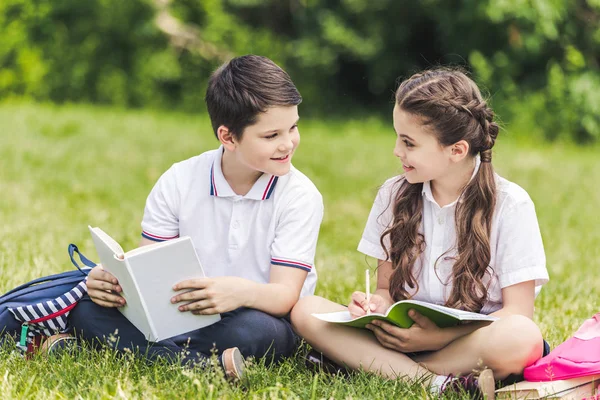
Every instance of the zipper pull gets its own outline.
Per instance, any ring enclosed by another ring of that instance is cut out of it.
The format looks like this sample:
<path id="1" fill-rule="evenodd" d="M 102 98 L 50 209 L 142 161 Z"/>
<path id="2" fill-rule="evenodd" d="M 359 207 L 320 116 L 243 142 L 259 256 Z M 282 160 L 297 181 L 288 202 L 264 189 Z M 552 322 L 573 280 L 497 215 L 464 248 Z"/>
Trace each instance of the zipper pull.
<path id="1" fill-rule="evenodd" d="M 22 324 L 21 332 L 19 344 L 17 346 L 21 351 L 26 352 L 27 350 L 27 337 L 28 329 L 29 327 L 27 323 L 23 323 L 25 324 Z"/>

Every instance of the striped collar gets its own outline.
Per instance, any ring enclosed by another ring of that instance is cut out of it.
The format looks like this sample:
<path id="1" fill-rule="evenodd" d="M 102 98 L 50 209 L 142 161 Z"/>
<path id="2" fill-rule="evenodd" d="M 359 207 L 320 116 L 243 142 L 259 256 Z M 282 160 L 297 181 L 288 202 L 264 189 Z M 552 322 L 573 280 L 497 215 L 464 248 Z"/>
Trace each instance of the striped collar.
<path id="1" fill-rule="evenodd" d="M 437 204 L 436 200 L 434 199 L 433 194 L 431 188 L 431 181 L 427 181 L 423 183 L 422 194 L 426 199 L 435 204 Z M 479 170 L 481 163 L 480 156 L 478 153 L 475 158 L 475 167 L 470 179 L 469 182 L 470 183 L 476 175 Z M 444 207 L 450 207 L 454 205 L 458 202 L 463 202 L 462 192 L 458 199 Z"/>
<path id="2" fill-rule="evenodd" d="M 221 167 L 222 157 L 224 150 L 222 145 L 217 151 L 210 170 L 210 195 L 220 197 L 231 197 L 238 196 L 231 188 L 224 176 Z M 273 175 L 263 173 L 244 197 L 245 198 L 256 200 L 265 200 L 270 198 L 274 190 L 279 178 Z"/>

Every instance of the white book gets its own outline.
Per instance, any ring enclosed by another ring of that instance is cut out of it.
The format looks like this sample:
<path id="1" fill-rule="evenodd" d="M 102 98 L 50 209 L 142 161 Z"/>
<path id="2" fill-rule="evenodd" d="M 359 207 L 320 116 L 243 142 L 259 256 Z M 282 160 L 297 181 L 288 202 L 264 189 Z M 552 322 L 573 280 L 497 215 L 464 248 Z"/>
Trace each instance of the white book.
<path id="1" fill-rule="evenodd" d="M 122 289 L 121 295 L 126 299 L 126 305 L 117 309 L 150 341 L 155 342 L 205 327 L 221 320 L 220 314 L 208 315 L 195 315 L 188 311 L 182 312 L 177 309 L 183 303 L 171 304 L 170 299 L 177 294 L 172 288 L 174 284 L 191 278 L 201 278 L 205 276 L 200 262 L 190 237 L 184 237 L 141 247 L 125 252 L 120 245 L 100 228 L 88 226 L 103 268 L 116 277 Z"/>

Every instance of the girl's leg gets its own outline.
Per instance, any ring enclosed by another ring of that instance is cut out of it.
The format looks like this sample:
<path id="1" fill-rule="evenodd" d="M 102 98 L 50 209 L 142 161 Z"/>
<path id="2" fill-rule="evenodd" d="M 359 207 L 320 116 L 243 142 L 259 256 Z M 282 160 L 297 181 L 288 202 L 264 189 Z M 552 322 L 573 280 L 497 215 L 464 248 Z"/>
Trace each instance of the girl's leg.
<path id="1" fill-rule="evenodd" d="M 493 370 L 495 379 L 503 379 L 512 374 L 520 374 L 526 366 L 531 364 L 541 357 L 543 350 L 543 340 L 539 329 L 534 322 L 525 316 L 517 315 L 512 315 L 503 318 L 485 327 L 479 329 L 454 341 L 438 351 L 416 355 L 413 359 L 427 367 L 431 371 L 439 375 L 458 374 L 466 374 L 475 369 L 489 368 Z"/>
<path id="2" fill-rule="evenodd" d="M 353 369 L 360 369 L 373 372 L 389 378 L 396 378 L 403 376 L 409 379 L 414 378 L 427 378 L 431 373 L 427 370 L 402 353 L 384 348 L 376 339 L 370 331 L 337 325 L 328 323 L 311 316 L 311 313 L 320 313 L 342 311 L 345 307 L 323 298 L 314 296 L 302 298 L 295 306 L 291 313 L 292 325 L 298 334 L 304 338 L 310 345 L 341 365 L 345 365 Z"/>

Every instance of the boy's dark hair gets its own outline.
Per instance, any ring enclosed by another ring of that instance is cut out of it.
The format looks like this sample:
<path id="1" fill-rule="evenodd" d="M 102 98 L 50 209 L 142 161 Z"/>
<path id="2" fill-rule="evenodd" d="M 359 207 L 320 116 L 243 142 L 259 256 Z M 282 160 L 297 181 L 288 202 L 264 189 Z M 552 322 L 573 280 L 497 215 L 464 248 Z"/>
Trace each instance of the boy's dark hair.
<path id="1" fill-rule="evenodd" d="M 212 126 L 216 137 L 218 128 L 222 125 L 226 126 L 237 140 L 241 140 L 244 129 L 256 122 L 257 115 L 273 106 L 293 106 L 301 103 L 302 97 L 286 72 L 265 56 L 248 55 L 235 58 L 224 64 L 213 73 L 209 81 L 205 99 Z"/>

